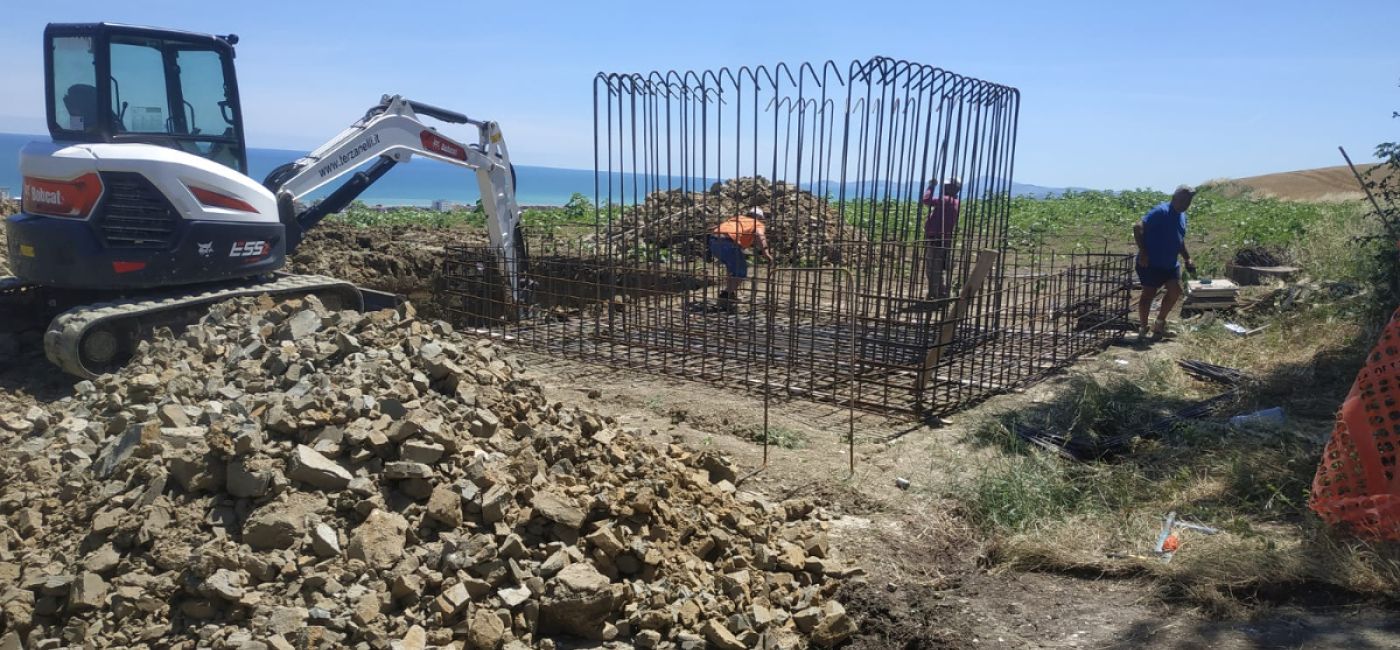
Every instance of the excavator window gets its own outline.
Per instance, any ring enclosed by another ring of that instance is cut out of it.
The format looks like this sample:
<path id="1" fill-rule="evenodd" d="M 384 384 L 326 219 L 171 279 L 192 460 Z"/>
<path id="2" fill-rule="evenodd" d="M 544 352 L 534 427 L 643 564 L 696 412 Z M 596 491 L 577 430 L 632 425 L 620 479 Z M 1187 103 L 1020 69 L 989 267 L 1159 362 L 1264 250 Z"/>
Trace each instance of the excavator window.
<path id="1" fill-rule="evenodd" d="M 157 29 L 99 24 L 95 25 L 51 25 L 46 34 L 49 44 L 47 74 L 50 93 L 50 129 L 55 141 L 106 142 L 141 142 L 175 149 L 206 158 L 246 174 L 247 170 L 230 43 L 225 39 Z"/>
<path id="2" fill-rule="evenodd" d="M 93 40 L 89 37 L 75 37 L 54 38 L 51 47 L 53 81 L 49 87 L 54 95 L 52 104 L 55 108 L 54 121 L 66 130 L 82 132 L 94 131 L 100 128 L 97 118 L 98 100 L 96 90 L 96 74 L 93 51 Z"/>

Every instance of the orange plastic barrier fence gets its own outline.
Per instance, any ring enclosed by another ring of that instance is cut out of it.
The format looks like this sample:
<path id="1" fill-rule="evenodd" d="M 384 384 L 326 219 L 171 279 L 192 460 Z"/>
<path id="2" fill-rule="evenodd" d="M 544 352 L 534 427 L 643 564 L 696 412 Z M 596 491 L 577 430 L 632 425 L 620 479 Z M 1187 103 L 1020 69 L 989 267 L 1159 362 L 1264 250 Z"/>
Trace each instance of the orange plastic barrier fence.
<path id="1" fill-rule="evenodd" d="M 1348 525 L 1360 534 L 1400 542 L 1400 484 L 1396 478 L 1397 446 L 1400 442 L 1400 309 L 1393 314 L 1341 408 L 1337 422 L 1314 479 L 1310 507 L 1331 525 Z"/>

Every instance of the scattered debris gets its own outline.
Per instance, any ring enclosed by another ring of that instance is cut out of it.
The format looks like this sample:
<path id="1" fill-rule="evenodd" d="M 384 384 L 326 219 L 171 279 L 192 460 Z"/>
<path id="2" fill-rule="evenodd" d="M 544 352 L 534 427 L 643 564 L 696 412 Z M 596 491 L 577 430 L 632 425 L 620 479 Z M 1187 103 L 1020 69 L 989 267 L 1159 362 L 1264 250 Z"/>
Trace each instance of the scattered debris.
<path id="1" fill-rule="evenodd" d="M 1300 268 L 1287 265 L 1286 259 L 1280 254 L 1262 246 L 1246 247 L 1238 251 L 1232 260 L 1226 262 L 1225 269 L 1226 276 L 1239 285 L 1257 285 L 1269 282 L 1290 281 L 1301 272 Z"/>
<path id="2" fill-rule="evenodd" d="M 1238 285 L 1228 279 L 1205 279 L 1197 281 L 1187 281 L 1186 296 L 1181 308 L 1184 313 L 1228 309 L 1235 308 L 1238 291 Z"/>
<path id="3" fill-rule="evenodd" d="M 1238 428 L 1261 427 L 1278 427 L 1286 423 L 1286 416 L 1282 407 L 1273 407 L 1248 414 L 1238 415 L 1230 418 L 1229 423 L 1232 427 Z"/>
<path id="4" fill-rule="evenodd" d="M 898 489 L 904 490 L 908 490 L 912 484 L 908 479 L 900 477 L 896 477 L 895 484 Z"/>
<path id="5" fill-rule="evenodd" d="M 1104 460 L 1119 456 L 1131 448 L 1137 439 L 1152 439 L 1168 431 L 1178 422 L 1197 419 L 1213 414 L 1235 399 L 1236 395 L 1233 390 L 1198 402 L 1152 424 L 1139 431 L 1114 436 L 1100 437 L 1080 436 L 1044 430 L 1019 423 L 1013 424 L 1011 428 L 1016 435 L 1027 442 L 1075 461 Z"/>
<path id="6" fill-rule="evenodd" d="M 1188 374 L 1198 379 L 1231 386 L 1237 385 L 1247 378 L 1244 373 L 1236 369 L 1197 360 L 1178 360 L 1177 364 Z"/>
<path id="7" fill-rule="evenodd" d="M 1250 246 L 1238 250 L 1231 261 L 1236 266 L 1270 267 L 1283 265 L 1285 261 L 1281 255 L 1270 249 L 1262 246 Z"/>
<path id="8" fill-rule="evenodd" d="M 1163 525 L 1154 548 L 1154 552 L 1166 562 L 1170 561 L 1175 552 L 1179 547 L 1179 543 L 1173 534 L 1173 530 L 1176 520 L 1176 512 L 1172 511 L 1165 517 Z"/>
<path id="9" fill-rule="evenodd" d="M 1260 332 L 1269 327 L 1267 324 L 1256 328 L 1250 329 L 1235 323 L 1227 322 L 1222 324 L 1225 329 L 1242 337 L 1248 337 Z"/>
<path id="10" fill-rule="evenodd" d="M 1207 535 L 1215 535 L 1221 532 L 1217 529 L 1200 524 L 1186 521 L 1179 519 L 1175 511 L 1171 511 L 1164 519 L 1164 523 L 1159 534 L 1153 551 L 1163 563 L 1169 563 L 1182 545 L 1182 538 L 1176 531 L 1180 529 L 1192 530 Z"/>
<path id="11" fill-rule="evenodd" d="M 1201 524 L 1184 521 L 1178 519 L 1175 525 L 1176 528 L 1182 528 L 1199 532 L 1208 535 L 1215 535 L 1220 533 L 1220 530 Z"/>

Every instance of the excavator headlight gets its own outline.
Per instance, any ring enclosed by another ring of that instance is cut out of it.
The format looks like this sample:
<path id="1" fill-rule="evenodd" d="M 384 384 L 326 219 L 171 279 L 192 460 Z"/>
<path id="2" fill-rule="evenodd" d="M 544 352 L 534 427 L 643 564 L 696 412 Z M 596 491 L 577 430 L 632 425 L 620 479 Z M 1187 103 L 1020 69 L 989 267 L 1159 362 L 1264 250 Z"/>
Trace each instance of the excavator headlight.
<path id="1" fill-rule="evenodd" d="M 258 214 L 258 210 L 246 201 L 214 191 L 192 186 L 187 186 L 193 195 L 201 204 L 205 206 Z"/>
<path id="2" fill-rule="evenodd" d="M 85 218 L 90 215 L 103 193 L 102 181 L 97 173 L 89 173 L 70 180 L 49 179 L 27 176 L 23 177 L 23 209 L 26 213 L 60 217 Z"/>

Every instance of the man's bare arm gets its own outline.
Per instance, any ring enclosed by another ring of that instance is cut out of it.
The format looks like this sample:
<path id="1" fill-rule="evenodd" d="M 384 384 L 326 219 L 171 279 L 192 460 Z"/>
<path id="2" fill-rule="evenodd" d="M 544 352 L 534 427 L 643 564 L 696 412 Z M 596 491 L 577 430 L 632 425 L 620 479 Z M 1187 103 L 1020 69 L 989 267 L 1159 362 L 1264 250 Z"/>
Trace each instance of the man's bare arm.
<path id="1" fill-rule="evenodd" d="M 1180 252 L 1180 254 L 1185 263 L 1187 270 L 1194 274 L 1195 272 L 1195 266 L 1191 259 L 1190 254 L 1184 241 L 1183 241 Z"/>
<path id="2" fill-rule="evenodd" d="M 1138 265 L 1146 267 L 1148 264 L 1148 259 L 1143 240 L 1144 228 L 1142 223 L 1139 222 L 1134 225 L 1133 231 L 1134 239 L 1138 252 Z"/>

